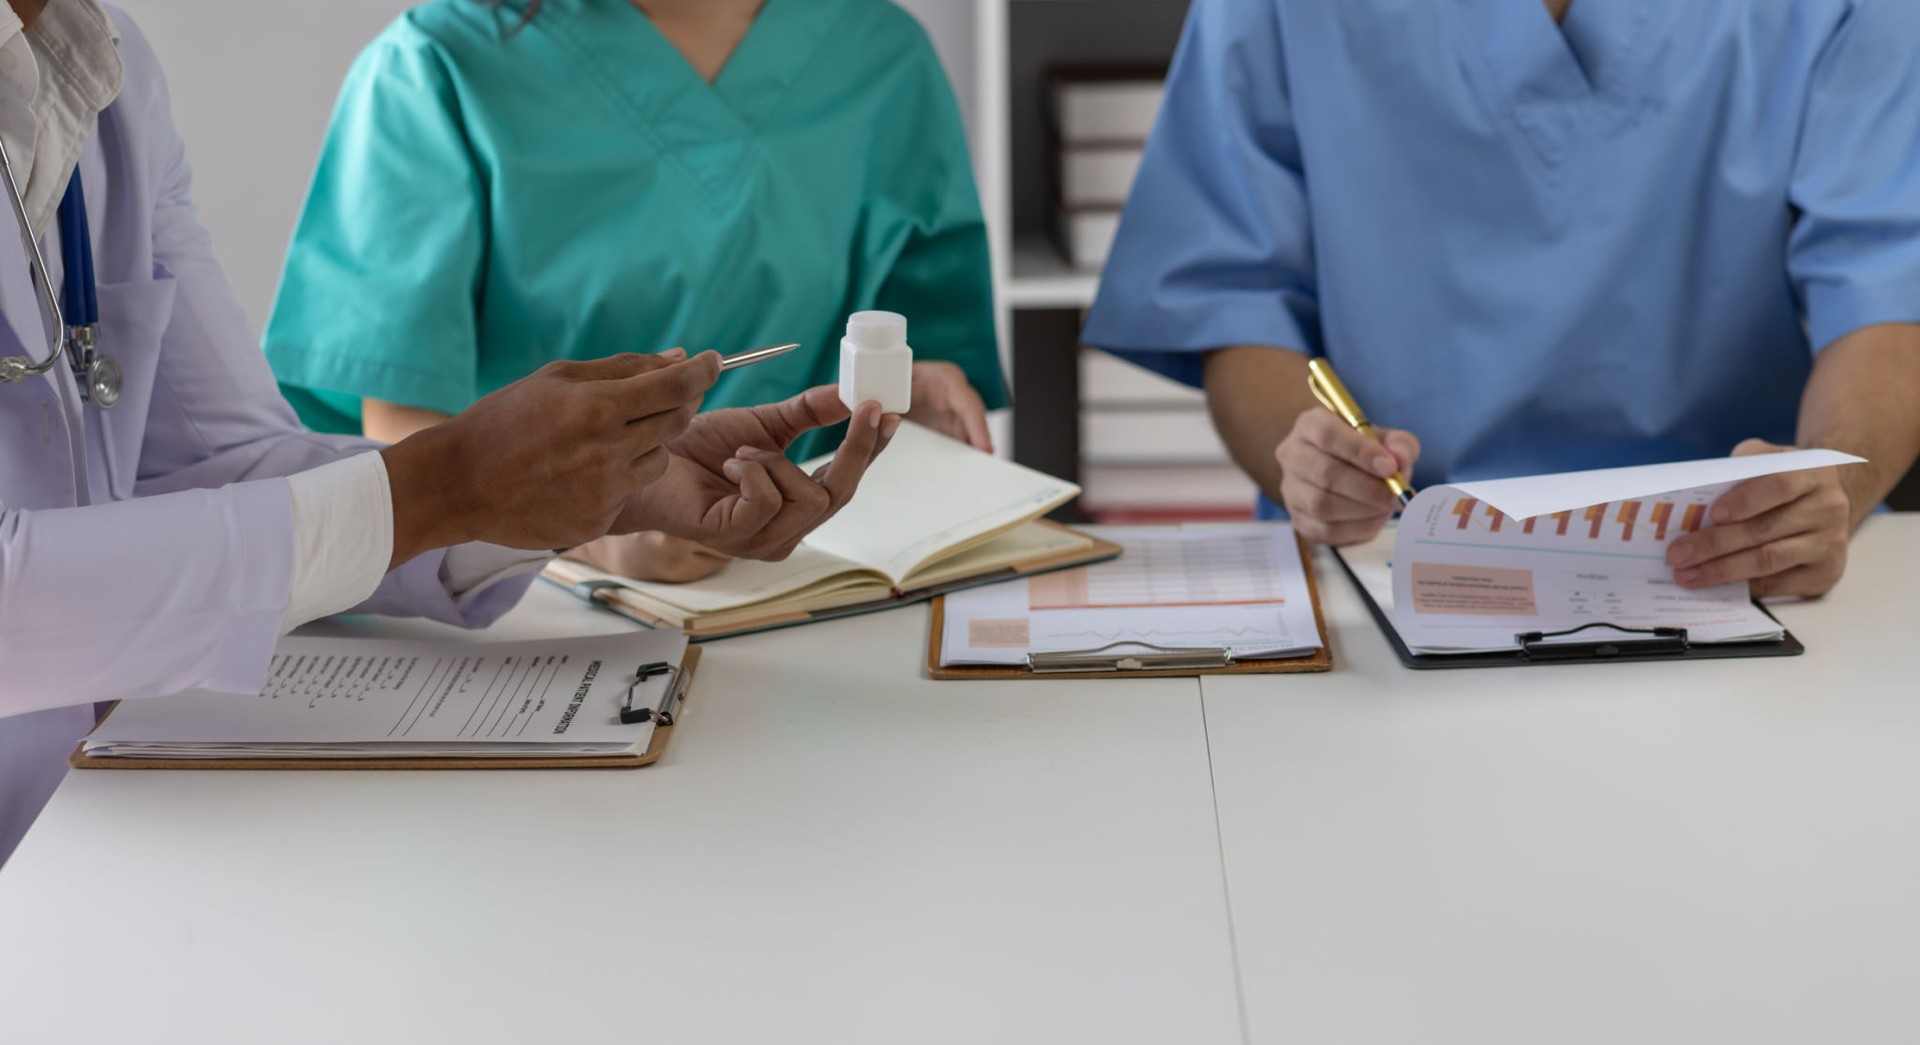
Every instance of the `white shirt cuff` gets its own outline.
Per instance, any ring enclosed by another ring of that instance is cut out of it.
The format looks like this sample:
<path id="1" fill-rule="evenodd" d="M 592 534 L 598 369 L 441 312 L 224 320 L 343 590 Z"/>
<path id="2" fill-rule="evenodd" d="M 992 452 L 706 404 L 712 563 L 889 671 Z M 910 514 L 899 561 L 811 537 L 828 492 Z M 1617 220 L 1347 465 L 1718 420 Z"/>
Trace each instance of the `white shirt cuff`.
<path id="1" fill-rule="evenodd" d="M 290 476 L 287 480 L 292 499 L 295 549 L 288 604 L 282 623 L 283 633 L 315 619 L 349 610 L 371 597 L 386 574 L 393 552 L 394 521 L 389 475 L 379 452 L 366 452 Z M 506 579 L 544 567 L 553 557 L 551 552 L 513 549 L 485 543 L 469 543 L 446 549 L 438 579 L 456 601 Z"/>
<path id="2" fill-rule="evenodd" d="M 456 601 L 503 580 L 542 568 L 555 557 L 551 552 L 522 550 L 484 543 L 469 543 L 448 548 L 440 570 L 440 578 L 449 593 Z"/>
<path id="3" fill-rule="evenodd" d="M 294 557 L 288 605 L 282 624 L 283 633 L 315 619 L 349 609 L 370 597 L 386 574 L 393 551 L 393 509 L 387 470 L 378 452 L 366 452 L 287 477 L 293 505 Z"/>

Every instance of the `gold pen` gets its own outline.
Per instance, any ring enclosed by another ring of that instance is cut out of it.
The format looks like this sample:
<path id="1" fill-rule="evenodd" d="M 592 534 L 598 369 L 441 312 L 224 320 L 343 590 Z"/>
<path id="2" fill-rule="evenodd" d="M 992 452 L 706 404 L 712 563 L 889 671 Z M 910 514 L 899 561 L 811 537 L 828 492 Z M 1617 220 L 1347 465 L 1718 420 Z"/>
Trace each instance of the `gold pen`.
<path id="1" fill-rule="evenodd" d="M 1328 363 L 1321 359 L 1309 359 L 1309 389 L 1321 404 L 1363 435 L 1377 442 L 1381 441 L 1378 434 Z M 1414 494 L 1409 482 L 1397 472 L 1384 482 L 1404 506 L 1412 501 Z"/>

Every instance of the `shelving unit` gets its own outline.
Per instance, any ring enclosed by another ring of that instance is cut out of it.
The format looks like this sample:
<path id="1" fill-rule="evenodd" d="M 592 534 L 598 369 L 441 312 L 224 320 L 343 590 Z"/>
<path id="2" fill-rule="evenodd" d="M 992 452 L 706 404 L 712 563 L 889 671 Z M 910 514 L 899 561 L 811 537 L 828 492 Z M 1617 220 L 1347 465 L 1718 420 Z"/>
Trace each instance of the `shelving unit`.
<path id="1" fill-rule="evenodd" d="M 1012 454 L 1021 463 L 1082 482 L 1084 475 L 1083 428 L 1125 429 L 1103 415 L 1104 424 L 1083 425 L 1080 326 L 1098 291 L 1099 274 L 1070 267 L 1049 233 L 1045 72 L 1056 65 L 1164 65 L 1172 58 L 1186 14 L 1187 0 L 975 0 L 974 145 L 979 187 L 991 238 L 1000 340 L 1013 389 Z M 1193 480 L 1212 468 L 1213 488 L 1219 490 L 1225 451 L 1219 448 L 1202 405 L 1192 392 L 1168 385 L 1160 402 L 1151 393 L 1118 409 L 1150 411 L 1157 425 L 1190 425 L 1178 442 L 1201 447 L 1190 459 L 1161 460 L 1153 464 Z M 1253 484 L 1236 493 L 1227 465 L 1227 502 L 1251 505 Z M 1063 513 L 1077 518 L 1078 506 Z"/>

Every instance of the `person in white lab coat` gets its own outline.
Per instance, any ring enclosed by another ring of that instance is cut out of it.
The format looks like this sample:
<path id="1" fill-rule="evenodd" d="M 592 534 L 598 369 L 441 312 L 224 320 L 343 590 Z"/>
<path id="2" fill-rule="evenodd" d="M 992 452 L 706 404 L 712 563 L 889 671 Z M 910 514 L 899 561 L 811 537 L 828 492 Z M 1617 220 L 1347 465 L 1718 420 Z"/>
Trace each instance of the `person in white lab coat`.
<path id="1" fill-rule="evenodd" d="M 780 558 L 846 501 L 898 422 L 865 403 L 832 465 L 809 476 L 780 453 L 803 432 L 849 419 L 830 385 L 769 406 L 694 414 L 719 372 L 715 355 L 625 356 L 555 364 L 480 401 L 459 417 L 391 447 L 304 431 L 281 396 L 194 215 L 187 163 L 155 55 L 125 14 L 88 0 L 11 0 L 0 8 L 0 128 L 28 224 L 51 269 L 51 290 L 40 283 L 12 204 L 0 205 L 0 359 L 45 360 L 66 261 L 53 218 L 76 170 L 84 193 L 98 301 L 100 346 L 123 370 L 121 399 L 110 410 L 86 401 L 67 361 L 0 385 L 0 860 L 4 860 L 60 778 L 67 753 L 93 722 L 93 702 L 147 697 L 196 688 L 257 693 L 277 637 L 303 622 L 348 608 L 483 626 L 510 607 L 551 552 L 609 534 L 659 529 L 746 558 Z"/>

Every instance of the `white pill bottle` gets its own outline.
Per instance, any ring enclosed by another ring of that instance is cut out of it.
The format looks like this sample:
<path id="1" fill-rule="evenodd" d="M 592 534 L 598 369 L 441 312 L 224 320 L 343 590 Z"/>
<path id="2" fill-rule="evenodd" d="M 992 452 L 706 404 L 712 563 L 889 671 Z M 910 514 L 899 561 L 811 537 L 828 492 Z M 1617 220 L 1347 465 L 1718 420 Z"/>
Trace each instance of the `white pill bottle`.
<path id="1" fill-rule="evenodd" d="M 886 413 L 905 414 L 911 406 L 912 352 L 906 341 L 906 318 L 900 314 L 882 311 L 864 311 L 851 314 L 842 343 L 839 379 L 840 398 L 852 411 L 866 401 L 878 401 Z"/>

